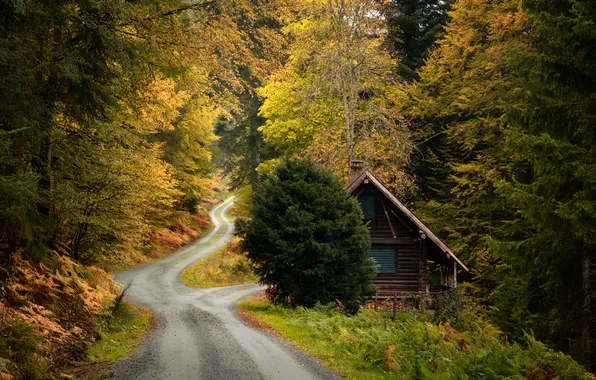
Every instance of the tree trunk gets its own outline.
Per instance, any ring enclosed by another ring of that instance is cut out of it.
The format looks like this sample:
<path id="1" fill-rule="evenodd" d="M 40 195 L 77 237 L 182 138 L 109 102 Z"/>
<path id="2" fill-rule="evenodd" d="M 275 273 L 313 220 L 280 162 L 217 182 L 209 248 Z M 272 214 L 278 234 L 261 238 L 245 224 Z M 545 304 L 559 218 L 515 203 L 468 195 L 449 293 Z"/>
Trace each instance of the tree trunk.
<path id="1" fill-rule="evenodd" d="M 36 171 L 39 175 L 38 188 L 40 196 L 40 200 L 37 206 L 38 212 L 45 217 L 50 217 L 50 208 L 51 176 L 52 148 L 52 142 L 51 138 L 52 132 L 52 126 L 51 115 L 47 115 L 48 120 L 44 120 L 44 127 L 41 133 L 40 140 L 40 149 Z"/>
<path id="2" fill-rule="evenodd" d="M 592 344 L 591 333 L 592 327 L 591 298 L 592 294 L 591 283 L 591 258 L 588 249 L 584 249 L 582 257 L 582 295 L 583 299 L 582 306 L 582 318 L 583 322 L 582 335 L 582 341 L 584 346 L 587 368 L 592 369 L 594 364 L 592 362 Z"/>
<path id="3" fill-rule="evenodd" d="M 78 229 L 73 239 L 72 248 L 72 256 L 74 260 L 79 261 L 80 257 L 80 250 L 81 244 L 88 230 L 88 223 L 81 223 L 83 224 L 79 224 Z"/>

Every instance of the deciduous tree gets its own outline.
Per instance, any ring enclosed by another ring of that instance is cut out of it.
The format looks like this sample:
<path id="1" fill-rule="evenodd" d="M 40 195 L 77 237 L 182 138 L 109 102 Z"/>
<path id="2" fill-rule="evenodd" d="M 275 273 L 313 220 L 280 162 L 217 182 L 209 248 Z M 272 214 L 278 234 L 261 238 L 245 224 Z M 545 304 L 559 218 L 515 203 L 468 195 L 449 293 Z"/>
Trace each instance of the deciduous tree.
<path id="1" fill-rule="evenodd" d="M 395 63 L 382 45 L 385 28 L 378 4 L 371 0 L 334 0 L 310 4 L 299 19 L 284 30 L 292 40 L 289 50 L 290 57 L 284 68 L 273 75 L 261 92 L 265 99 L 260 114 L 268 120 L 261 129 L 266 141 L 274 145 L 286 155 L 305 154 L 339 173 L 347 173 L 347 162 L 358 157 L 373 163 L 385 161 L 379 177 L 403 189 L 406 180 L 400 170 L 407 161 L 409 150 L 409 136 L 393 108 L 395 100 L 394 91 L 397 84 L 393 75 Z M 391 152 L 384 152 L 382 147 L 389 147 Z"/>

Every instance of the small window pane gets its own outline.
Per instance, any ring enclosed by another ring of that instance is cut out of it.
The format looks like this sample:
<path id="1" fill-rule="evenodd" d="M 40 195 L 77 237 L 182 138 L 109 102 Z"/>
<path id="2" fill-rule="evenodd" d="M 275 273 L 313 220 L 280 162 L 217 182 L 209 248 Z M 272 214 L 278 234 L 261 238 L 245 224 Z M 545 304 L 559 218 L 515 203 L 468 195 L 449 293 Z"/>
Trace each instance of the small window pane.
<path id="1" fill-rule="evenodd" d="M 377 270 L 378 273 L 395 273 L 395 251 L 393 250 L 371 249 L 373 250 L 369 250 L 368 255 L 369 257 L 374 259 L 375 263 L 378 265 Z"/>
<path id="2" fill-rule="evenodd" d="M 361 208 L 363 212 L 364 219 L 374 219 L 375 215 L 375 197 L 373 196 L 359 196 L 358 199 Z"/>

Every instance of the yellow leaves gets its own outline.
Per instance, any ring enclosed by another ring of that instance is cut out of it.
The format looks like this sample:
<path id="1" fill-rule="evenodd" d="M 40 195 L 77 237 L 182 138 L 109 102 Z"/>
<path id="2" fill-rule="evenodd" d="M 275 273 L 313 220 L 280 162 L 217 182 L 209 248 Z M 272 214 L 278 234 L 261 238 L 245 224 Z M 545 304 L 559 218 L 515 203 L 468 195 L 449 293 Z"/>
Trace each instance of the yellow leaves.
<path id="1" fill-rule="evenodd" d="M 259 164 L 259 165 L 256 169 L 257 172 L 261 175 L 263 175 L 272 174 L 275 170 L 281 161 L 280 157 L 275 159 L 273 159 L 265 161 Z"/>
<path id="2" fill-rule="evenodd" d="M 354 153 L 361 158 L 374 160 L 376 165 L 383 161 L 387 173 L 387 178 L 404 186 L 408 181 L 396 181 L 409 155 L 409 135 L 399 122 L 398 117 L 393 110 L 400 95 L 393 90 L 395 83 L 394 75 L 396 62 L 383 47 L 383 38 L 376 33 L 383 26 L 380 19 L 363 15 L 376 13 L 378 3 L 366 0 L 351 0 L 343 2 L 318 1 L 303 11 L 299 20 L 285 27 L 283 31 L 291 37 L 291 43 L 288 50 L 289 58 L 284 67 L 273 74 L 260 93 L 265 99 L 259 113 L 267 120 L 259 130 L 266 141 L 285 154 L 306 157 L 323 164 L 338 174 L 345 174 L 348 155 Z M 367 97 L 358 96 L 363 91 L 371 94 Z"/>
<path id="3" fill-rule="evenodd" d="M 321 128 L 332 125 L 339 126 L 335 113 L 336 103 L 326 99 L 315 102 L 307 98 L 313 95 L 309 88 L 311 84 L 307 78 L 301 78 L 294 74 L 293 68 L 288 67 L 274 75 L 266 86 L 260 89 L 260 93 L 265 99 L 259 113 L 263 117 L 267 119 L 265 125 L 259 128 L 266 141 L 289 154 L 298 153 L 310 145 Z"/>
<path id="4" fill-rule="evenodd" d="M 179 110 L 191 96 L 185 91 L 178 91 L 176 82 L 170 78 L 158 77 L 147 86 L 139 94 L 140 103 L 137 103 L 135 109 L 128 108 L 128 115 L 126 123 L 133 126 L 137 130 L 150 133 L 173 129 L 172 124 L 179 115 Z"/>

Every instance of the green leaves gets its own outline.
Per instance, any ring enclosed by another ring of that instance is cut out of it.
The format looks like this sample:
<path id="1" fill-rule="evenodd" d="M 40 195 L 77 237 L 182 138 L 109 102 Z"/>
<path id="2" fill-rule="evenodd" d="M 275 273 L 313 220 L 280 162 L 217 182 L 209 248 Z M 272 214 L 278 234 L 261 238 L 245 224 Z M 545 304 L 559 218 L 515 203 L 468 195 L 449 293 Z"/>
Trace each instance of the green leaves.
<path id="1" fill-rule="evenodd" d="M 420 81 L 407 89 L 411 100 L 405 109 L 420 128 L 416 133 L 422 152 L 413 158 L 423 195 L 431 201 L 419 203 L 418 211 L 435 219 L 452 248 L 474 267 L 473 280 L 480 291 L 478 295 L 491 308 L 494 319 L 515 338 L 521 338 L 525 329 L 533 329 L 538 337 L 563 350 L 573 350 L 578 359 L 582 354 L 577 348 L 580 330 L 588 328 L 586 303 L 593 288 L 585 274 L 593 255 L 596 224 L 593 213 L 596 190 L 594 176 L 594 96 L 596 85 L 593 68 L 594 52 L 585 46 L 594 46 L 594 9 L 583 1 L 523 1 L 525 9 L 520 9 L 516 1 L 495 2 L 459 0 L 454 5 L 444 38 L 420 71 Z"/>

